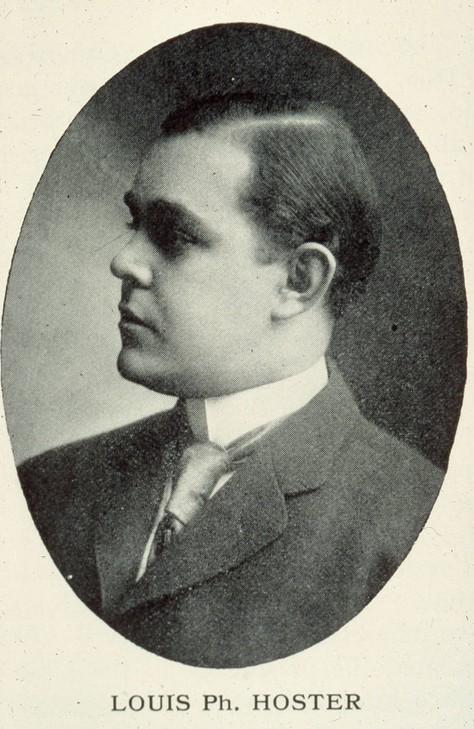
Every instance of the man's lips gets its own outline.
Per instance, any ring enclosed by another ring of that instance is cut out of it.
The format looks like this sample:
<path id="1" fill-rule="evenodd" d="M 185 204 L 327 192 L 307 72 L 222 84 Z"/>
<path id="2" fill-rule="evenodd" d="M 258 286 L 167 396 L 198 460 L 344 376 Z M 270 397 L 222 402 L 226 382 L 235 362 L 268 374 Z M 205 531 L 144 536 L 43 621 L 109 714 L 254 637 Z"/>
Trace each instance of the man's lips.
<path id="1" fill-rule="evenodd" d="M 118 307 L 121 315 L 119 326 L 122 325 L 133 324 L 145 327 L 151 329 L 153 328 L 151 324 L 144 319 L 141 318 L 131 310 L 128 306 L 121 303 Z"/>

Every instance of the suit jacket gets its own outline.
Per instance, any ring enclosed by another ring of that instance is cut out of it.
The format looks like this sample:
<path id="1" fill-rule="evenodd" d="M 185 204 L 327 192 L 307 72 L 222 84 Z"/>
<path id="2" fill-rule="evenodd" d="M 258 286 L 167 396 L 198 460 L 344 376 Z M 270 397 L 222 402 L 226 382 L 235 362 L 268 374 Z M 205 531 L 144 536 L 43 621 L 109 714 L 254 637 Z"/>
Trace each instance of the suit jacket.
<path id="1" fill-rule="evenodd" d="M 252 456 L 185 529 L 179 543 L 165 550 L 137 584 L 133 579 L 165 484 L 160 458 L 165 444 L 179 433 L 180 424 L 176 409 L 98 436 L 42 454 L 24 463 L 18 471 L 33 518 L 53 559 L 79 597 L 111 626 L 138 645 L 167 658 L 196 666 L 235 667 L 257 664 L 287 656 L 326 638 L 353 617 L 374 597 L 406 556 L 426 520 L 442 482 L 442 472 L 419 455 L 363 418 L 336 368 L 332 367 L 328 386 L 309 403 L 262 439 Z"/>

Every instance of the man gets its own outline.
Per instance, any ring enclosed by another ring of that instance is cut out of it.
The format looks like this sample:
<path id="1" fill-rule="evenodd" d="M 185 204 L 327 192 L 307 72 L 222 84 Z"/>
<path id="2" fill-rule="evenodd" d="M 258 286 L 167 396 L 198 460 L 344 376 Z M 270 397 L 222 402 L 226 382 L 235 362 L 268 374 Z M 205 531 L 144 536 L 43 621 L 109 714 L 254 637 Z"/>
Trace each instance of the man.
<path id="1" fill-rule="evenodd" d="M 112 271 L 122 282 L 119 371 L 125 378 L 180 399 L 171 411 L 32 459 L 19 469 L 34 520 L 58 566 L 82 600 L 119 632 L 159 655 L 197 666 L 230 667 L 250 665 L 283 657 L 321 641 L 357 614 L 378 591 L 405 557 L 428 516 L 441 482 L 441 473 L 425 459 L 363 419 L 334 364 L 325 358 L 335 321 L 349 301 L 362 290 L 378 256 L 379 223 L 375 190 L 365 157 L 346 123 L 333 110 L 313 104 L 294 104 L 245 95 L 201 100 L 166 118 L 159 137 L 145 155 L 131 190 L 124 196 L 132 216 L 130 241 L 112 262 Z"/>

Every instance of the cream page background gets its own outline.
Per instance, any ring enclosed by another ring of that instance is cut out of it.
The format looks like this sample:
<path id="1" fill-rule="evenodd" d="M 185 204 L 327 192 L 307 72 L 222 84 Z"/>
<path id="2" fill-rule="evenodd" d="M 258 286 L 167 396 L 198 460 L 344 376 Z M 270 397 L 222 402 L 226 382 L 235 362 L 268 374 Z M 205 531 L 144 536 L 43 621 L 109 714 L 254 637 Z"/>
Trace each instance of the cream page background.
<path id="1" fill-rule="evenodd" d="M 265 729 L 339 726 L 349 729 L 429 729 L 466 727 L 474 724 L 472 707 L 473 661 L 473 480 L 474 406 L 470 380 L 446 481 L 428 523 L 408 558 L 377 598 L 357 617 L 328 640 L 290 658 L 255 668 L 223 671 L 191 668 L 160 659 L 124 640 L 85 609 L 56 570 L 31 521 L 16 476 L 8 438 L 3 424 L 0 435 L 2 480 L 1 507 L 2 660 L 0 724 L 7 729 L 73 729 L 173 727 L 261 727 Z M 473 12 L 466 1 L 457 3 L 361 0 L 357 3 L 316 1 L 292 3 L 198 2 L 185 3 L 101 1 L 67 3 L 12 0 L 1 4 L 1 73 L 5 101 L 0 109 L 2 246 L 0 252 L 0 284 L 5 287 L 10 260 L 28 204 L 54 146 L 72 119 L 99 87 L 134 58 L 160 42 L 196 27 L 225 22 L 260 22 L 293 30 L 336 49 L 369 75 L 402 110 L 427 149 L 445 191 L 457 225 L 468 288 L 473 289 L 473 147 L 472 120 Z M 252 693 L 357 692 L 363 697 L 361 712 L 250 712 Z M 126 695 L 188 693 L 193 705 L 190 712 L 158 714 L 111 712 L 111 694 Z M 241 707 L 238 713 L 200 712 L 200 696 L 204 693 L 225 694 Z"/>

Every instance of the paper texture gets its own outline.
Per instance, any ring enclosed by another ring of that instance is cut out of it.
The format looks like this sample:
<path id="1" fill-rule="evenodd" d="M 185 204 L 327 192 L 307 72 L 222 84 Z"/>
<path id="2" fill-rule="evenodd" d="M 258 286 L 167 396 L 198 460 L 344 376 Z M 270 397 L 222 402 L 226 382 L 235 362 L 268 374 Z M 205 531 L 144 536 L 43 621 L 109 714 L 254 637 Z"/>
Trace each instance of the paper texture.
<path id="1" fill-rule="evenodd" d="M 474 403 L 469 379 L 462 413 L 445 483 L 428 522 L 410 555 L 384 589 L 363 612 L 328 640 L 290 658 L 253 668 L 233 670 L 197 669 L 163 660 L 124 640 L 83 607 L 56 570 L 32 523 L 16 476 L 10 444 L 3 422 L 0 437 L 3 482 L 2 497 L 2 689 L 1 724 L 8 729 L 24 727 L 86 729 L 107 726 L 143 729 L 156 726 L 285 727 L 329 726 L 336 721 L 347 727 L 427 728 L 468 726 L 472 716 L 472 520 L 474 512 L 472 451 Z M 472 13 L 466 2 L 453 9 L 431 3 L 364 1 L 355 5 L 326 1 L 289 6 L 280 0 L 257 7 L 248 3 L 185 4 L 102 2 L 38 5 L 30 1 L 2 7 L 2 77 L 6 101 L 2 110 L 2 218 L 3 244 L 0 254 L 2 291 L 27 206 L 53 148 L 75 115 L 102 84 L 137 56 L 153 46 L 190 29 L 222 22 L 258 22 L 294 30 L 333 48 L 366 72 L 402 110 L 428 151 L 448 199 L 458 230 L 468 291 L 472 284 L 473 259 L 472 232 L 472 111 L 470 104 L 472 53 Z M 359 694 L 361 710 L 253 710 L 255 695 L 317 694 Z M 173 710 L 156 712 L 142 708 L 139 697 L 171 695 Z M 204 694 L 228 698 L 239 711 L 204 710 Z M 176 695 L 189 696 L 190 710 L 176 710 Z"/>

